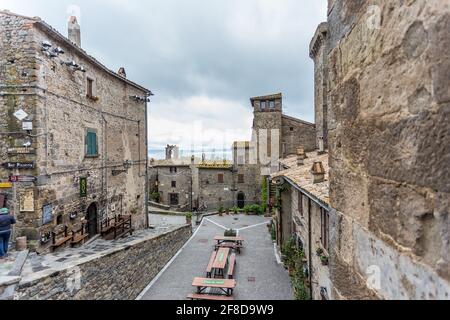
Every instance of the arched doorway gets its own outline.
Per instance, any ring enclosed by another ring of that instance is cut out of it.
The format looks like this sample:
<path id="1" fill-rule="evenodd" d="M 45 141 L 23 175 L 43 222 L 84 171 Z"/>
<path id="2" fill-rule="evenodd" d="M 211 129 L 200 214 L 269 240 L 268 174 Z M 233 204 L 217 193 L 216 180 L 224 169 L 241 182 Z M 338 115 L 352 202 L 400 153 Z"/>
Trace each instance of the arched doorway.
<path id="1" fill-rule="evenodd" d="M 98 212 L 96 203 L 92 203 L 87 210 L 86 218 L 87 224 L 87 231 L 89 235 L 90 239 L 91 238 L 98 234 Z"/>
<path id="2" fill-rule="evenodd" d="M 239 192 L 237 196 L 237 204 L 238 208 L 242 209 L 243 208 L 245 207 L 245 194 L 243 192 Z"/>

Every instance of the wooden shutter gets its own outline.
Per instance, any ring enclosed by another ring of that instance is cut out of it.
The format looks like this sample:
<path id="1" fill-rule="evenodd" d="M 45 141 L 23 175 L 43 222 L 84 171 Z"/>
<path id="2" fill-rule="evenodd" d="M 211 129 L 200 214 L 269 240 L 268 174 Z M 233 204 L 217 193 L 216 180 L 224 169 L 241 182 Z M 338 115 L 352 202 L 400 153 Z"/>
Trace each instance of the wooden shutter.
<path id="1" fill-rule="evenodd" d="M 3 208 L 5 206 L 5 202 L 6 198 L 5 195 L 0 194 L 0 208 Z"/>

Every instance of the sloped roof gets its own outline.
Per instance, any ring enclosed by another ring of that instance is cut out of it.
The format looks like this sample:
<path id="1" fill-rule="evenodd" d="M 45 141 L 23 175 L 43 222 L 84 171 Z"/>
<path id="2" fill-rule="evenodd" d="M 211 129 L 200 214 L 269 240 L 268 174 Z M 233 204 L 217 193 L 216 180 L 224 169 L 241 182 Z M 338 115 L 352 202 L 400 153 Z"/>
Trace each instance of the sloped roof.
<path id="1" fill-rule="evenodd" d="M 89 55 L 86 51 L 79 47 L 62 34 L 39 17 L 29 17 L 14 13 L 7 10 L 0 10 L 0 14 L 12 16 L 19 17 L 30 20 L 36 27 L 40 27 L 43 31 L 63 42 L 69 47 L 75 51 L 86 59 L 90 62 L 110 75 L 146 93 L 151 94 L 151 91 L 138 84 L 123 77 L 108 68 L 93 57 Z"/>
<path id="2" fill-rule="evenodd" d="M 308 158 L 304 160 L 304 166 L 297 166 L 297 156 L 291 156 L 281 160 L 280 161 L 281 166 L 285 169 L 272 175 L 271 178 L 274 179 L 281 177 L 285 178 L 290 182 L 306 192 L 312 195 L 328 206 L 330 202 L 329 197 L 329 154 L 321 154 L 320 156 L 316 150 L 315 152 L 307 153 Z M 315 161 L 321 161 L 325 170 L 325 182 L 314 184 L 311 174 L 311 170 Z"/>

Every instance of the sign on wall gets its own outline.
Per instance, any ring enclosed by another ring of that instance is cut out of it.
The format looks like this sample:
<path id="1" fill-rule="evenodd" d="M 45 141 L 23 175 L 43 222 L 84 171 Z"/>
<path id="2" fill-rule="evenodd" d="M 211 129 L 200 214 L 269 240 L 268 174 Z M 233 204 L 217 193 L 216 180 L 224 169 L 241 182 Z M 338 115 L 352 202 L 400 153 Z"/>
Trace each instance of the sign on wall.
<path id="1" fill-rule="evenodd" d="M 43 212 L 42 218 L 43 224 L 43 225 L 48 224 L 53 222 L 53 215 L 52 206 L 50 203 L 49 205 L 45 205 L 42 210 Z"/>
<path id="2" fill-rule="evenodd" d="M 24 147 L 16 147 L 12 148 L 8 148 L 8 153 L 12 155 L 27 154 L 33 154 L 35 153 L 35 149 L 34 148 Z"/>
<path id="3" fill-rule="evenodd" d="M 87 177 L 80 177 L 80 197 L 83 198 L 87 197 Z"/>
<path id="4" fill-rule="evenodd" d="M 6 189 L 14 187 L 12 186 L 14 185 L 10 182 L 0 182 L 0 188 L 2 189 Z"/>
<path id="5" fill-rule="evenodd" d="M 20 176 L 14 175 L 9 177 L 9 182 L 15 183 L 20 182 L 34 182 L 36 181 L 36 177 L 32 176 Z"/>
<path id="6" fill-rule="evenodd" d="M 33 169 L 34 167 L 34 163 L 30 162 L 25 163 L 19 162 L 7 162 L 9 163 L 4 163 L 2 166 L 7 169 Z"/>
<path id="7" fill-rule="evenodd" d="M 32 189 L 26 189 L 19 192 L 19 202 L 20 212 L 34 212 L 34 190 Z"/>
<path id="8" fill-rule="evenodd" d="M 23 121 L 22 124 L 22 130 L 28 131 L 32 131 L 33 129 L 33 122 L 31 121 Z"/>

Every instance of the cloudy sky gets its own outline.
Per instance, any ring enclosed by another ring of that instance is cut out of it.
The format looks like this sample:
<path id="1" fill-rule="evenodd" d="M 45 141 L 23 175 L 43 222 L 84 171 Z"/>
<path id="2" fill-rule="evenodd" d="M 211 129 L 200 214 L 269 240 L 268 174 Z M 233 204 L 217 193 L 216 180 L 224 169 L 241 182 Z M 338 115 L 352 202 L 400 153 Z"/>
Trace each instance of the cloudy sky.
<path id="1" fill-rule="evenodd" d="M 0 0 L 0 8 L 31 16 L 39 16 L 66 36 L 67 17 L 72 14 L 78 16 L 82 30 L 82 47 L 113 70 L 125 66 L 128 78 L 152 90 L 156 94 L 151 103 L 149 137 L 152 156 L 161 156 L 160 150 L 168 143 L 181 145 L 181 149 L 192 150 L 229 149 L 233 140 L 249 140 L 251 135 L 252 113 L 249 98 L 253 96 L 283 92 L 285 113 L 313 122 L 313 65 L 308 53 L 309 44 L 318 24 L 326 19 L 326 0 L 311 1 L 303 0 L 144 0 Z"/>

